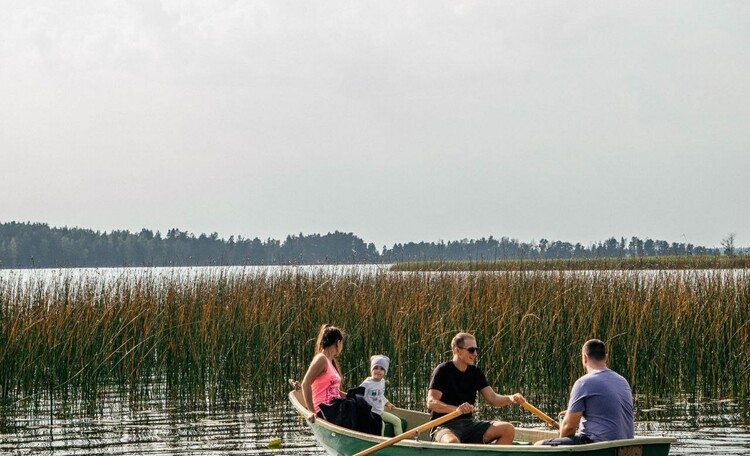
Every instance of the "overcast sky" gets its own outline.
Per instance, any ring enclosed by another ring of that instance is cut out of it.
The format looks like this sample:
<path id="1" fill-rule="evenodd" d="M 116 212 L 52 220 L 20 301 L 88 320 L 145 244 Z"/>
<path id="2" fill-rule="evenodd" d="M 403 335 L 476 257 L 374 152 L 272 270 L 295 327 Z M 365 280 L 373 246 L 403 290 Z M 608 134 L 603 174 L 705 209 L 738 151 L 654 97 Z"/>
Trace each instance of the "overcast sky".
<path id="1" fill-rule="evenodd" d="M 637 236 L 716 247 L 732 231 L 739 246 L 750 245 L 750 1 L 733 1 L 353 1 L 87 0 L 69 1 L 3 0 L 0 18 L 0 222 L 27 221 L 106 231 L 179 228 L 190 232 L 281 239 L 296 233 L 353 232 L 379 248 L 399 242 L 509 236 L 526 242 L 543 238 L 588 244 L 614 236 Z"/>

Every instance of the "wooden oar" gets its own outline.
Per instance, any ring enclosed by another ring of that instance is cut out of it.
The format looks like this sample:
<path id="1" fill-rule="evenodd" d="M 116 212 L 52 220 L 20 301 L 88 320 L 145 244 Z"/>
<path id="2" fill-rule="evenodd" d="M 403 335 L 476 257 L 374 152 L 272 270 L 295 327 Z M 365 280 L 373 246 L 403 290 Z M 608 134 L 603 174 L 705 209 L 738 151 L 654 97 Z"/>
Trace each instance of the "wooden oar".
<path id="1" fill-rule="evenodd" d="M 554 427 L 559 429 L 559 424 L 554 420 L 550 417 L 529 403 L 524 401 L 521 405 L 535 415 L 544 421 L 548 424 Z"/>
<path id="2" fill-rule="evenodd" d="M 417 435 L 422 432 L 429 430 L 437 426 L 461 415 L 461 411 L 457 409 L 455 411 L 410 430 L 403 433 L 384 442 L 382 442 L 370 448 L 355 454 L 354 456 L 366 456 L 396 443 L 400 441 Z"/>

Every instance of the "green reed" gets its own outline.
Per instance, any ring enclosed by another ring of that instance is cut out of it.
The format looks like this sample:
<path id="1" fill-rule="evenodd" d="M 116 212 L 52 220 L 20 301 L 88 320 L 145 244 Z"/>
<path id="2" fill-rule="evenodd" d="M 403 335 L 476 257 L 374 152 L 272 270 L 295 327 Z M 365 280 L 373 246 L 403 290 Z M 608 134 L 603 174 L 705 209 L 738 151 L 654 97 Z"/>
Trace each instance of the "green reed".
<path id="1" fill-rule="evenodd" d="M 346 388 L 358 385 L 368 373 L 368 356 L 380 352 L 391 357 L 389 396 L 396 404 L 422 407 L 431 371 L 437 363 L 450 359 L 450 340 L 458 330 L 475 332 L 482 350 L 479 361 L 496 391 L 522 391 L 532 403 L 562 407 L 573 381 L 581 374 L 580 347 L 587 338 L 597 337 L 606 341 L 611 354 L 610 366 L 628 378 L 635 392 L 646 400 L 687 394 L 699 398 L 748 398 L 750 291 L 748 271 L 722 272 L 710 271 L 630 273 L 626 272 L 392 273 L 362 273 L 296 272 L 291 269 L 281 273 L 231 273 L 195 274 L 191 277 L 130 275 L 108 280 L 65 276 L 31 282 L 0 280 L 0 402 L 6 410 L 43 400 L 96 402 L 100 391 L 116 386 L 134 400 L 151 387 L 177 400 L 226 404 L 241 397 L 259 404 L 270 404 L 287 391 L 286 378 L 301 379 L 313 354 L 315 336 L 321 323 L 336 324 L 348 333 L 341 359 Z"/>

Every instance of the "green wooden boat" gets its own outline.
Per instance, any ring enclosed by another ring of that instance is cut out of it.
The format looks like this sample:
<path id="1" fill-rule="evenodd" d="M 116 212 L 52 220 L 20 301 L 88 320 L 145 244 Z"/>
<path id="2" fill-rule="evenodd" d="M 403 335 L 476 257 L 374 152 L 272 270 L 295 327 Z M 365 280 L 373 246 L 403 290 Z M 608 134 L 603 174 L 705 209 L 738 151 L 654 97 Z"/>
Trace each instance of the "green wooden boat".
<path id="1" fill-rule="evenodd" d="M 557 437 L 558 433 L 552 430 L 517 428 L 514 445 L 449 444 L 430 442 L 429 432 L 423 432 L 415 439 L 406 439 L 378 451 L 373 455 L 380 456 L 531 456 L 574 454 L 584 456 L 666 456 L 676 439 L 667 437 L 651 437 L 637 436 L 633 439 L 629 439 L 572 446 L 532 446 L 533 441 Z M 351 456 L 389 439 L 355 431 L 332 424 L 322 419 L 316 419 L 313 424 L 303 419 L 311 428 L 317 441 L 330 455 L 343 456 Z M 430 414 L 396 408 L 390 412 L 407 421 L 405 431 L 413 429 L 428 422 Z M 303 404 L 302 391 L 296 390 L 289 393 L 289 399 L 302 418 L 310 414 Z"/>

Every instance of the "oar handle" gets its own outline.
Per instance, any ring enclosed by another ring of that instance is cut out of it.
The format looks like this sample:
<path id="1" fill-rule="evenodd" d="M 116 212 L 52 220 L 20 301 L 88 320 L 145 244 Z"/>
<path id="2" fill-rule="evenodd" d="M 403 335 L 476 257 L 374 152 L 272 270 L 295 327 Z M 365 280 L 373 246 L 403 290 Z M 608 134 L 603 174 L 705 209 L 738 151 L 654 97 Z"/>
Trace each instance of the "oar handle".
<path id="1" fill-rule="evenodd" d="M 392 445 L 402 440 L 412 437 L 457 417 L 462 415 L 462 411 L 458 409 L 448 414 L 417 427 L 403 433 L 386 441 L 355 454 L 352 456 L 367 456 L 379 450 Z"/>
<path id="2" fill-rule="evenodd" d="M 559 424 L 553 419 L 538 409 L 534 406 L 527 402 L 523 402 L 521 405 L 535 415 L 547 423 L 555 428 L 559 428 Z"/>

